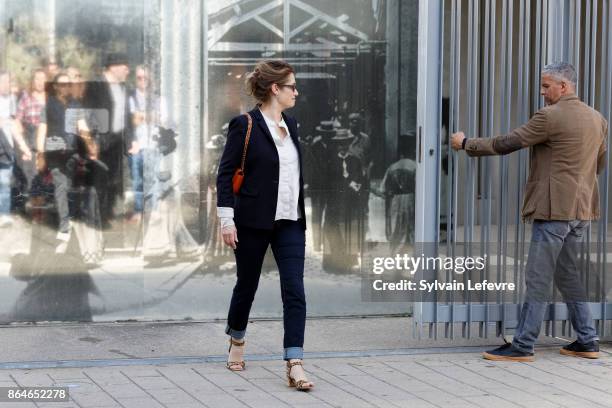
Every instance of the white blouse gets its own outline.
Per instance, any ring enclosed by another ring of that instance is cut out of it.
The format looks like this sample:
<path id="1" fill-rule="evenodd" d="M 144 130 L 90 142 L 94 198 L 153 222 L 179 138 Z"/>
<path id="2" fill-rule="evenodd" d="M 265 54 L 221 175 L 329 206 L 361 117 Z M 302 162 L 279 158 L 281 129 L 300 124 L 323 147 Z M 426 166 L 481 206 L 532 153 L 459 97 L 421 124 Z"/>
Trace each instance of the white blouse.
<path id="1" fill-rule="evenodd" d="M 279 178 L 277 202 L 275 221 L 280 219 L 295 220 L 299 219 L 301 215 L 298 204 L 299 196 L 299 181 L 300 177 L 299 158 L 297 149 L 292 139 L 287 125 L 282 118 L 278 126 L 286 131 L 286 137 L 282 139 L 274 121 L 263 114 L 264 119 L 276 146 L 279 158 Z M 217 207 L 217 213 L 221 220 L 221 227 L 233 225 L 233 208 L 229 207 Z"/>

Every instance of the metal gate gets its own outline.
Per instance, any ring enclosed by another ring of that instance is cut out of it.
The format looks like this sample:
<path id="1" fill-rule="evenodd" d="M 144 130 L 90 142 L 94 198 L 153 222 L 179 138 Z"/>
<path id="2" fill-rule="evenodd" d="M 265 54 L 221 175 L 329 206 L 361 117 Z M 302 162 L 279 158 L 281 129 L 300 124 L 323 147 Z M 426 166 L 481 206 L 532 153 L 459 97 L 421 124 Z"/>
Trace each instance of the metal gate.
<path id="1" fill-rule="evenodd" d="M 526 149 L 501 157 L 472 158 L 452 152 L 448 142 L 450 133 L 461 130 L 469 137 L 489 137 L 507 133 L 527 121 L 543 104 L 539 91 L 540 69 L 549 62 L 564 60 L 572 63 L 578 71 L 577 93 L 582 100 L 599 111 L 610 121 L 612 101 L 612 2 L 608 0 L 446 0 L 420 2 L 419 31 L 418 155 L 416 228 L 417 242 L 434 243 L 432 251 L 446 256 L 471 255 L 489 255 L 485 278 L 511 280 L 522 286 L 524 279 L 524 269 L 530 237 L 530 226 L 521 221 L 520 212 L 530 157 Z M 451 298 L 415 303 L 414 310 L 416 334 L 437 337 L 506 335 L 517 325 L 522 297 L 517 293 L 511 299 L 505 298 L 471 300 L 469 296 L 459 302 Z M 593 222 L 584 242 L 581 260 L 586 266 L 583 281 L 596 294 L 590 305 L 600 336 L 610 335 L 612 309 L 608 259 L 607 254 L 609 205 L 608 196 L 610 182 L 609 165 L 599 179 L 602 215 L 598 222 Z M 565 303 L 551 302 L 545 317 L 546 335 L 572 335 Z"/>

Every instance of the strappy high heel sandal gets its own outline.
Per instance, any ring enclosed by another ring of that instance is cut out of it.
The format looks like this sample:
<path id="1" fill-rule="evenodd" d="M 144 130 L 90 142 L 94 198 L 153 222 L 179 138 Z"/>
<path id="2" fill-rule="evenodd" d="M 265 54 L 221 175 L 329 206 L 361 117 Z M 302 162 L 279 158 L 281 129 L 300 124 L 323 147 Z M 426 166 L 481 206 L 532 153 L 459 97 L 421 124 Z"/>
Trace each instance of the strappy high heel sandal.
<path id="1" fill-rule="evenodd" d="M 243 371 L 245 368 L 245 361 L 243 360 L 241 361 L 229 361 L 226 363 L 226 367 L 231 371 Z M 229 354 L 231 351 L 232 346 L 236 346 L 238 347 L 246 345 L 244 340 L 240 342 L 235 340 L 234 339 L 230 337 L 230 345 L 228 351 Z"/>
<path id="2" fill-rule="evenodd" d="M 287 361 L 286 366 L 287 364 L 287 373 L 286 371 L 288 386 L 291 387 L 295 387 L 299 391 L 309 391 L 314 387 L 314 383 L 308 380 L 296 380 L 291 377 L 291 371 L 292 367 L 298 365 L 303 366 L 302 361 L 295 361 L 293 362 Z"/>

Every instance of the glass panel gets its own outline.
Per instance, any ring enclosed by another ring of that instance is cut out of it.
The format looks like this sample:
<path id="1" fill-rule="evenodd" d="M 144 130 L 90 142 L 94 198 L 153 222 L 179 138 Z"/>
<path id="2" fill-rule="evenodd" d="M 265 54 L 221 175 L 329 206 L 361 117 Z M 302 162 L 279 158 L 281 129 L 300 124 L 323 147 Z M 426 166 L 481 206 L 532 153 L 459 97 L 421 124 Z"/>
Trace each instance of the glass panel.
<path id="1" fill-rule="evenodd" d="M 211 141 L 223 140 L 229 119 L 254 107 L 254 101 L 245 92 L 244 77 L 261 58 L 282 58 L 295 66 L 299 95 L 295 108 L 288 112 L 298 120 L 305 172 L 307 231 L 305 283 L 310 315 L 398 313 L 408 313 L 407 304 L 364 302 L 361 295 L 361 273 L 370 275 L 368 257 L 406 252 L 414 241 L 414 188 L 416 165 L 414 128 L 416 84 L 416 2 L 344 1 L 286 1 L 275 7 L 268 1 L 239 2 L 239 7 L 220 7 L 209 10 L 208 86 L 209 90 L 208 129 Z M 258 291 L 275 295 L 278 279 L 273 256 L 268 253 Z M 208 252 L 207 268 L 217 271 L 217 265 L 233 262 L 232 253 L 222 250 L 216 234 L 211 234 L 209 248 L 220 248 L 217 252 Z M 277 296 L 263 296 L 259 294 L 252 313 L 260 316 L 281 313 Z M 218 142 L 216 150 L 210 150 L 210 164 L 217 163 L 223 144 Z M 215 167 L 211 165 L 210 190 L 214 190 Z M 211 201 L 209 217 L 214 217 L 215 203 Z"/>
<path id="2" fill-rule="evenodd" d="M 202 1 L 6 0 L 1 8 L 0 67 L 11 75 L 0 75 L 0 119 L 10 136 L 4 135 L 6 164 L 0 164 L 0 226 L 0 321 L 166 319 L 204 319 L 225 317 L 235 279 L 235 262 L 232 252 L 220 242 L 216 212 L 216 170 L 225 141 L 228 121 L 255 104 L 244 91 L 244 76 L 261 58 L 283 58 L 295 67 L 299 93 L 298 105 L 288 113 L 298 119 L 306 188 L 307 248 L 305 276 L 309 315 L 389 314 L 409 312 L 407 304 L 362 301 L 361 280 L 371 254 L 404 252 L 411 249 L 414 225 L 417 1 L 380 0 L 304 1 Z M 277 268 L 271 253 L 266 258 L 252 315 L 257 318 L 282 316 Z"/>

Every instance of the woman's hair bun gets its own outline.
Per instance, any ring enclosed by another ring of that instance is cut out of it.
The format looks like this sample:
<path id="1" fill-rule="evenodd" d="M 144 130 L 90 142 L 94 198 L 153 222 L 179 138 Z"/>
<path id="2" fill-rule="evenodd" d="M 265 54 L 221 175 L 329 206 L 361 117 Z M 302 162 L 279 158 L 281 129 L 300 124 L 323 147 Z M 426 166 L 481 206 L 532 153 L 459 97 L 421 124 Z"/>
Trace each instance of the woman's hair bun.
<path id="1" fill-rule="evenodd" d="M 283 83 L 291 73 L 294 73 L 293 67 L 285 61 L 279 60 L 265 60 L 257 64 L 252 72 L 247 73 L 245 79 L 245 83 L 248 93 L 253 96 L 258 101 L 258 105 L 264 102 L 269 98 L 271 88 L 274 83 Z"/>

